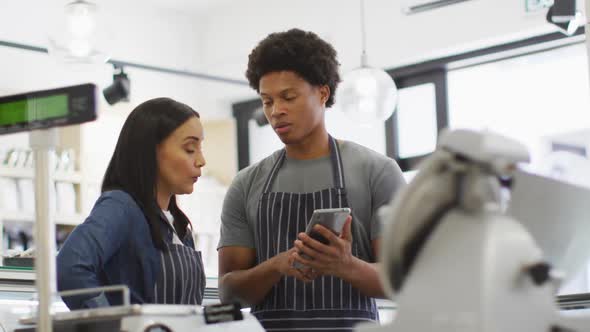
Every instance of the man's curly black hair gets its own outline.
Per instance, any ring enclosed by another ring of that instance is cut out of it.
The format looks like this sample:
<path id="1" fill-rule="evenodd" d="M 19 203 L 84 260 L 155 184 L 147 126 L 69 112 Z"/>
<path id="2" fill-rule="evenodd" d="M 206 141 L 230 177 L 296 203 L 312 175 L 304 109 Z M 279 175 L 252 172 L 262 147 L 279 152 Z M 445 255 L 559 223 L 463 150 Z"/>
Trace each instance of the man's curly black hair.
<path id="1" fill-rule="evenodd" d="M 338 69 L 337 53 L 331 45 L 312 32 L 308 32 L 298 29 L 292 29 L 287 31 L 270 34 L 255 47 L 250 54 L 246 75 L 250 86 L 258 92 L 260 78 L 269 72 L 282 71 L 293 71 L 313 86 L 327 85 L 330 89 L 330 95 L 326 103 L 326 107 L 331 107 L 334 103 L 334 97 L 337 85 L 340 81 Z"/>

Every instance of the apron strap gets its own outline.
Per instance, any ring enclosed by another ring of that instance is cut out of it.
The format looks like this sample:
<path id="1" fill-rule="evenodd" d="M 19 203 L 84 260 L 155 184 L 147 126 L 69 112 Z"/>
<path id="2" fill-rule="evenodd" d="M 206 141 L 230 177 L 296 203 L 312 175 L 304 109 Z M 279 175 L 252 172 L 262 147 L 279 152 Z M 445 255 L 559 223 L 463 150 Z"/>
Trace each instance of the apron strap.
<path id="1" fill-rule="evenodd" d="M 279 156 L 272 169 L 271 172 L 267 178 L 267 179 L 264 186 L 263 194 L 270 192 L 270 190 L 271 186 L 275 179 L 279 169 L 282 165 L 284 161 L 286 154 L 286 150 L 282 149 Z"/>
<path id="2" fill-rule="evenodd" d="M 331 162 L 333 170 L 334 184 L 337 189 L 341 192 L 345 190 L 345 184 L 343 168 L 342 160 L 340 150 L 337 141 L 331 136 L 329 136 L 330 152 L 330 157 L 332 162 Z"/>
<path id="3" fill-rule="evenodd" d="M 336 140 L 329 134 L 329 143 L 330 157 L 333 173 L 332 171 L 335 188 L 337 188 L 340 194 L 345 193 L 345 184 L 343 172 L 343 167 L 341 155 L 339 147 Z M 286 149 L 282 149 L 279 156 L 275 162 L 271 171 L 267 179 L 263 188 L 263 194 L 269 193 L 280 168 L 284 162 L 286 158 Z"/>

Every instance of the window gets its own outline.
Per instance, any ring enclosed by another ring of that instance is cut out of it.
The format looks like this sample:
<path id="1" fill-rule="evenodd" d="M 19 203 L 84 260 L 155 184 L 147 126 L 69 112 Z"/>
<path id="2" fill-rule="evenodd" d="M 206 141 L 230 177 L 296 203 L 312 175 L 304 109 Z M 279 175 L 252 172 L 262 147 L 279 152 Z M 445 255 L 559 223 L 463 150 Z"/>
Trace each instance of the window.
<path id="1" fill-rule="evenodd" d="M 446 82 L 446 72 L 439 69 L 406 76 L 397 76 L 396 70 L 389 73 L 395 78 L 399 91 L 398 107 L 396 111 L 386 124 L 386 133 L 387 155 L 395 159 L 404 173 L 407 181 L 414 176 L 418 163 L 435 149 L 440 129 L 447 127 Z"/>
<path id="2" fill-rule="evenodd" d="M 405 158 L 415 157 L 431 153 L 436 147 L 437 134 L 436 119 L 436 106 L 435 85 L 432 83 L 428 83 L 405 88 L 399 90 L 399 101 L 397 111 L 397 115 L 399 138 L 399 158 Z"/>
<path id="3" fill-rule="evenodd" d="M 533 162 L 540 162 L 549 150 L 552 136 L 588 128 L 590 128 L 590 87 L 588 81 L 588 61 L 584 44 L 579 44 L 549 51 L 462 69 L 449 71 L 448 79 L 449 124 L 451 128 L 489 129 L 522 142 L 530 149 Z"/>

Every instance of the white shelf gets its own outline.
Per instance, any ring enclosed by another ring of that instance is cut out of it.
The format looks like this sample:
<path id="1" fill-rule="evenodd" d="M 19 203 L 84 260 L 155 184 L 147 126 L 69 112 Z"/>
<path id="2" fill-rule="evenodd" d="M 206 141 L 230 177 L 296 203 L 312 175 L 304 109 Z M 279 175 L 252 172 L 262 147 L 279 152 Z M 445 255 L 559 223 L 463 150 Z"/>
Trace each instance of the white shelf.
<path id="1" fill-rule="evenodd" d="M 35 283 L 36 275 L 34 270 L 23 270 L 13 269 L 6 267 L 2 267 L 0 270 L 0 292 L 7 292 L 14 293 L 11 295 L 16 295 L 26 293 L 32 293 L 36 292 Z"/>
<path id="2" fill-rule="evenodd" d="M 11 178 L 26 178 L 30 179 L 34 178 L 34 170 L 26 168 L 16 168 L 0 167 L 0 177 Z M 64 182 L 76 183 L 76 184 L 81 182 L 82 176 L 80 172 L 55 172 L 53 177 L 55 181 Z"/>
<path id="3" fill-rule="evenodd" d="M 3 280 L 19 280 L 17 281 L 24 280 L 35 280 L 35 271 L 33 270 L 23 270 L 6 268 L 2 268 L 1 270 L 0 268 L 0 279 Z"/>
<path id="4" fill-rule="evenodd" d="M 35 219 L 35 215 L 31 213 L 17 212 L 0 212 L 0 220 L 5 221 L 22 222 L 29 223 L 33 223 Z M 85 218 L 82 215 L 78 214 L 76 215 L 55 215 L 54 220 L 55 224 L 60 225 L 77 225 L 83 222 Z"/>
<path id="5" fill-rule="evenodd" d="M 53 177 L 55 181 L 62 182 L 68 182 L 72 183 L 77 184 L 81 183 L 82 179 L 82 177 L 81 173 L 77 172 L 66 173 L 64 172 L 56 172 Z"/>

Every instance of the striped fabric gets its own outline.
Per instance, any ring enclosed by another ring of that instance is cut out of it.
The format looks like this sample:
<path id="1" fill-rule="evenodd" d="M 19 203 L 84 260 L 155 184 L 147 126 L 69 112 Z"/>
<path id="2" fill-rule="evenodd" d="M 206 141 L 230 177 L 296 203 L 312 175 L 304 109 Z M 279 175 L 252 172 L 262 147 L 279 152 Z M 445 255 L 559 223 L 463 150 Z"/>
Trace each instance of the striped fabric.
<path id="1" fill-rule="evenodd" d="M 323 276 L 307 284 L 290 277 L 283 277 L 266 296 L 252 311 L 267 331 L 351 331 L 354 325 L 360 322 L 378 320 L 378 313 L 375 300 L 363 295 L 348 283 L 334 276 Z M 335 140 L 330 136 L 330 151 L 335 187 L 311 193 L 297 193 L 271 192 L 270 188 L 285 158 L 285 150 L 279 157 L 267 179 L 258 207 L 258 225 L 256 234 L 257 252 L 257 261 L 260 263 L 282 252 L 290 249 L 299 232 L 304 232 L 314 210 L 322 208 L 348 207 L 340 152 Z M 358 243 L 353 241 L 352 249 L 355 256 L 368 261 L 368 257 L 360 257 Z"/>
<path id="2" fill-rule="evenodd" d="M 202 260 L 201 253 L 185 245 L 173 244 L 166 244 L 168 251 L 161 251 L 161 272 L 156 282 L 154 293 L 155 294 L 154 303 L 161 304 L 182 304 L 193 305 L 202 303 L 206 280 Z"/>

